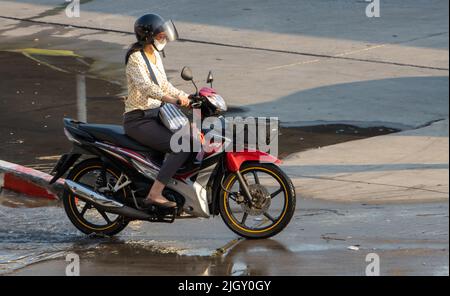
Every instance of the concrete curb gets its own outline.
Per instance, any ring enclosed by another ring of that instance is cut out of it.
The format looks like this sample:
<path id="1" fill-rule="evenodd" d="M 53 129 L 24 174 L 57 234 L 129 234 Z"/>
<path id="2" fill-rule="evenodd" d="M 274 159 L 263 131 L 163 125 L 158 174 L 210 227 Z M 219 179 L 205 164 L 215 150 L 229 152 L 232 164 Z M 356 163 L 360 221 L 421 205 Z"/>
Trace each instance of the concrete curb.
<path id="1" fill-rule="evenodd" d="M 62 179 L 60 179 L 55 183 L 51 185 L 48 184 L 52 177 L 52 176 L 43 172 L 39 171 L 16 164 L 0 160 L 0 189 L 4 188 L 13 191 L 33 197 L 42 198 L 53 200 L 58 200 L 64 190 L 64 184 Z"/>

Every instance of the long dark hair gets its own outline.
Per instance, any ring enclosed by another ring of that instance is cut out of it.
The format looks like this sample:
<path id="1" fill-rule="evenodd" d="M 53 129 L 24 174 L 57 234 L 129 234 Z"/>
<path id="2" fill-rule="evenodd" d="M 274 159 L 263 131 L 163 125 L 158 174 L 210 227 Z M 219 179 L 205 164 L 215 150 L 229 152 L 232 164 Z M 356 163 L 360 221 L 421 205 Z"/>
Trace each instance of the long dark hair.
<path id="1" fill-rule="evenodd" d="M 127 51 L 125 59 L 125 64 L 127 64 L 130 56 L 134 53 L 134 52 L 139 51 L 144 49 L 144 42 L 139 42 L 139 41 L 137 42 L 132 44 Z"/>

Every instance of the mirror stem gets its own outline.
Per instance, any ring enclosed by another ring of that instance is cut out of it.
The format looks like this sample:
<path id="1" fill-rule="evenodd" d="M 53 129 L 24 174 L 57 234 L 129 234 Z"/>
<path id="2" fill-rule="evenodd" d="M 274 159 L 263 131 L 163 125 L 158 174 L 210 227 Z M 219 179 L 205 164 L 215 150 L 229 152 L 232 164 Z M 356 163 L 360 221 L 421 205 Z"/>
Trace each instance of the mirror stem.
<path id="1" fill-rule="evenodd" d="M 193 79 L 191 80 L 196 90 L 196 95 L 198 95 L 198 89 Z"/>

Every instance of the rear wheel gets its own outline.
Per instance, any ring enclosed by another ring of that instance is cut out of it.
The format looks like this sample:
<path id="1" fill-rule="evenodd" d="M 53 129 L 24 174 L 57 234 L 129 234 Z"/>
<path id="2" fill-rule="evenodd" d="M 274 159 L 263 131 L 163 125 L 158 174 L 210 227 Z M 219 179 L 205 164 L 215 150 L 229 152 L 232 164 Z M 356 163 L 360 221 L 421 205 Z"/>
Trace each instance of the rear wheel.
<path id="1" fill-rule="evenodd" d="M 221 216 L 227 226 L 233 231 L 241 236 L 252 239 L 268 238 L 277 234 L 285 228 L 290 221 L 294 213 L 295 209 L 296 199 L 294 186 L 289 178 L 280 168 L 273 164 L 257 163 L 246 163 L 241 167 L 240 171 L 249 189 L 252 199 L 251 205 L 246 202 L 236 174 L 231 174 L 225 178 L 223 185 L 226 190 L 222 190 L 220 195 L 219 208 Z"/>
<path id="2" fill-rule="evenodd" d="M 95 208 L 93 204 L 84 201 L 75 196 L 71 191 L 65 190 L 63 197 L 63 203 L 67 215 L 75 227 L 85 234 L 95 234 L 111 236 L 116 234 L 123 230 L 128 224 L 128 220 L 121 216 L 116 214 L 108 213 L 102 210 Z M 77 164 L 70 172 L 66 178 L 90 188 L 96 192 L 108 196 L 108 190 L 105 191 L 105 188 L 112 188 L 118 181 L 121 173 L 111 168 L 106 168 L 106 184 L 101 184 L 100 179 L 102 168 L 102 161 L 99 159 L 88 159 Z M 122 198 L 126 198 L 129 190 L 124 187 L 119 193 Z"/>

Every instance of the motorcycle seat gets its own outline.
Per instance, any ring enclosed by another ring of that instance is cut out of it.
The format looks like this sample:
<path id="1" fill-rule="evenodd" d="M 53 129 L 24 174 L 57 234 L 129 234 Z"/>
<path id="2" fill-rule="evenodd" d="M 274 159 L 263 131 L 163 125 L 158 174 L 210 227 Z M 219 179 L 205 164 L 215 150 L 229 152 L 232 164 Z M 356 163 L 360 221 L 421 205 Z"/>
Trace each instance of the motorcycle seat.
<path id="1" fill-rule="evenodd" d="M 116 145 L 124 148 L 128 148 L 135 151 L 146 152 L 150 154 L 156 156 L 160 156 L 164 154 L 151 148 L 143 145 L 126 135 L 124 130 L 121 125 L 104 124 L 91 124 L 81 123 L 78 128 L 92 135 L 96 139 L 103 141 L 109 142 Z"/>

